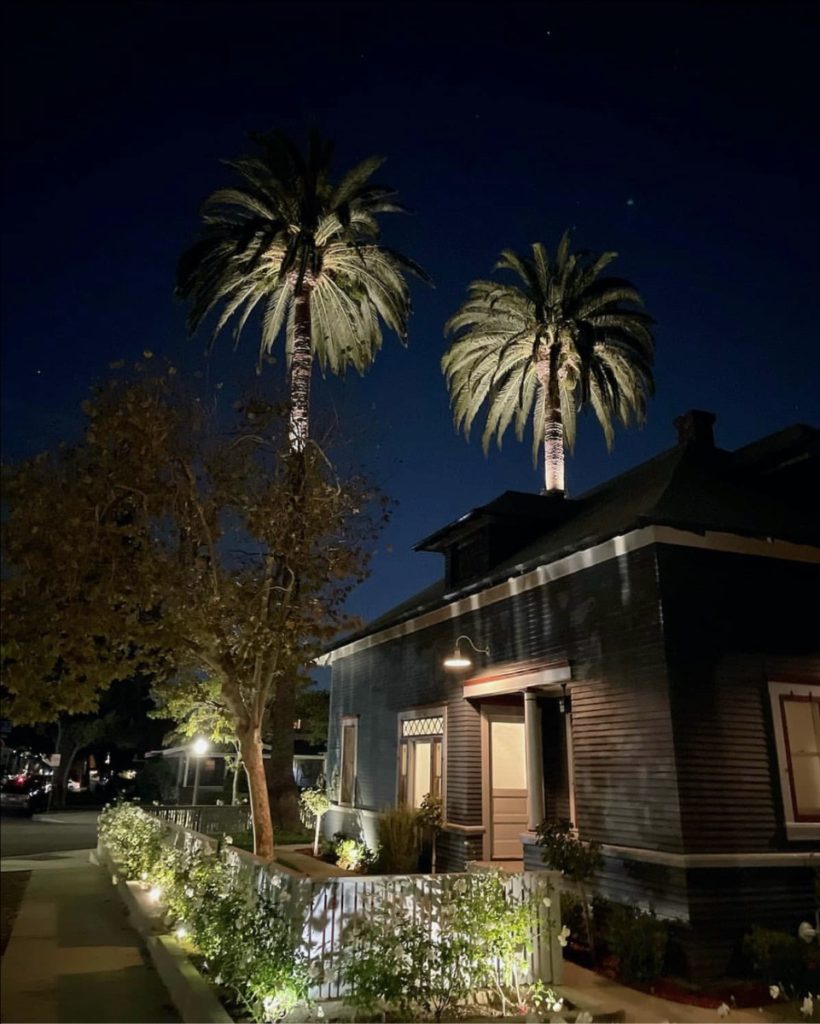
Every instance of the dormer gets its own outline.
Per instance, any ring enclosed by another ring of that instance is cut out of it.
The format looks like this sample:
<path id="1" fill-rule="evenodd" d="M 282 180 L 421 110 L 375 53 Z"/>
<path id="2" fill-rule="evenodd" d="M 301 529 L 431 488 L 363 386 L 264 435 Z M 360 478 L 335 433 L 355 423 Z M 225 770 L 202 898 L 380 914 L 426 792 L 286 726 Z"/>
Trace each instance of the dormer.
<path id="1" fill-rule="evenodd" d="M 570 514 L 573 505 L 567 498 L 508 491 L 488 504 L 474 509 L 459 519 L 438 530 L 417 544 L 414 550 L 439 552 L 445 555 L 445 584 L 448 590 L 457 589 L 486 575 L 496 566 L 566 519 Z"/>

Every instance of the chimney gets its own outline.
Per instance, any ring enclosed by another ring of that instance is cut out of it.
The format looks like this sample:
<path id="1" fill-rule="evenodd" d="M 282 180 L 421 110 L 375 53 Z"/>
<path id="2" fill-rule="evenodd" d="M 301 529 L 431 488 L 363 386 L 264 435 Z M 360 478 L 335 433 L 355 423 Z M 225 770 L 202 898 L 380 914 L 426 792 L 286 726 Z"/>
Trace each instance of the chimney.
<path id="1" fill-rule="evenodd" d="M 707 448 L 714 448 L 713 426 L 717 417 L 714 413 L 701 410 L 690 410 L 674 420 L 674 425 L 678 433 L 678 445 L 695 444 Z"/>

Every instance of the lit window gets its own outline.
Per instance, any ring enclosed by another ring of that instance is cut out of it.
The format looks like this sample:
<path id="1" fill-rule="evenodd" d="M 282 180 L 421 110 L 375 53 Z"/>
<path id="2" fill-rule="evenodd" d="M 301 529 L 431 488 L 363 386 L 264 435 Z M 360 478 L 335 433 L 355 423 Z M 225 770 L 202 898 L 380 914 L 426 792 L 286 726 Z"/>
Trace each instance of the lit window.
<path id="1" fill-rule="evenodd" d="M 774 682 L 769 686 L 779 771 L 787 834 L 790 839 L 820 839 L 820 686 Z"/>
<path id="2" fill-rule="evenodd" d="M 428 793 L 441 799 L 443 795 L 443 747 L 444 713 L 419 715 L 411 712 L 400 715 L 399 774 L 398 797 L 399 803 L 418 808 Z"/>
<path id="3" fill-rule="evenodd" d="M 357 765 L 357 748 L 358 718 L 347 716 L 341 719 L 341 738 L 339 794 L 339 803 L 351 806 L 355 804 L 356 773 Z"/>

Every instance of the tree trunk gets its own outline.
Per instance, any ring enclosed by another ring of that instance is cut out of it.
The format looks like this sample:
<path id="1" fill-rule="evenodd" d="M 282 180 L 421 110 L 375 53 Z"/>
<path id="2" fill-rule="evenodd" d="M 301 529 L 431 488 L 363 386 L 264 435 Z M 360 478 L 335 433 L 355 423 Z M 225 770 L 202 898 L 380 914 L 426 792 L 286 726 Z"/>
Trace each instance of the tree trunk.
<path id="1" fill-rule="evenodd" d="M 239 745 L 235 744 L 235 761 L 233 769 L 232 792 L 231 802 L 234 806 L 238 804 L 238 791 L 240 772 L 243 768 L 241 755 Z"/>
<path id="2" fill-rule="evenodd" d="M 565 491 L 564 468 L 564 435 L 560 401 L 560 396 L 556 352 L 556 346 L 551 346 L 549 360 L 541 364 L 541 371 L 538 375 L 541 383 L 542 400 L 544 404 L 544 456 L 545 488 L 547 494 L 561 496 Z"/>
<path id="3" fill-rule="evenodd" d="M 240 749 L 248 780 L 254 835 L 254 853 L 265 860 L 272 860 L 274 852 L 274 835 L 266 783 L 261 735 L 260 728 L 250 728 L 239 733 Z"/>
<path id="4" fill-rule="evenodd" d="M 295 686 L 292 681 L 283 680 L 278 683 L 270 712 L 267 733 L 270 739 L 271 753 L 265 764 L 271 812 L 278 828 L 293 828 L 299 826 L 299 793 L 293 776 L 295 700 Z"/>
<path id="5" fill-rule="evenodd" d="M 305 279 L 295 297 L 294 304 L 294 333 L 293 348 L 289 372 L 289 395 L 290 403 L 289 440 L 291 451 L 297 455 L 303 451 L 309 435 L 310 382 L 313 354 L 311 332 L 311 317 L 310 298 L 312 285 Z"/>
<path id="6" fill-rule="evenodd" d="M 54 773 L 52 786 L 53 796 L 51 807 L 55 809 L 65 809 L 67 802 L 67 787 L 70 770 L 76 756 L 80 749 L 79 745 L 71 745 L 67 758 L 65 752 L 59 751 L 61 755 L 61 761 Z"/>

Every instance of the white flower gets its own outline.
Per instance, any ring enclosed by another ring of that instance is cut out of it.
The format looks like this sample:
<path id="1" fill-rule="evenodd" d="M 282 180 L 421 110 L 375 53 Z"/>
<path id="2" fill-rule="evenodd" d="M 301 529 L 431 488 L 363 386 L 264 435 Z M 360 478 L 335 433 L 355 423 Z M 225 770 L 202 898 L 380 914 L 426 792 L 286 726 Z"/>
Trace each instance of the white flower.
<path id="1" fill-rule="evenodd" d="M 780 995 L 780 988 L 776 985 L 770 985 L 769 991 L 770 997 L 774 1000 L 778 999 Z"/>
<path id="2" fill-rule="evenodd" d="M 552 903 L 551 899 L 548 897 L 544 897 L 542 901 L 543 905 L 547 908 L 551 907 Z"/>
<path id="3" fill-rule="evenodd" d="M 727 1003 L 723 1002 L 718 1006 L 717 1011 L 719 1017 L 724 1018 L 728 1016 L 730 1012 L 730 1008 Z"/>
<path id="4" fill-rule="evenodd" d="M 228 835 L 225 835 L 223 840 L 226 845 L 232 845 L 234 841 L 232 836 Z"/>
<path id="5" fill-rule="evenodd" d="M 563 1007 L 563 998 L 558 998 L 555 1002 L 551 1004 L 551 1010 L 556 1013 L 561 1011 Z"/>
<path id="6" fill-rule="evenodd" d="M 812 995 L 810 994 L 804 998 L 800 1007 L 800 1011 L 803 1016 L 807 1018 L 813 1015 L 814 1009 L 814 1003 Z"/>
<path id="7" fill-rule="evenodd" d="M 567 947 L 568 939 L 571 933 L 569 928 L 567 926 L 563 926 L 557 937 L 560 947 Z"/>
<path id="8" fill-rule="evenodd" d="M 185 891 L 185 895 L 189 898 L 193 898 L 195 894 L 193 887 L 188 886 Z"/>

